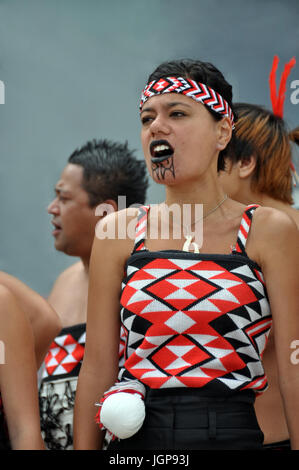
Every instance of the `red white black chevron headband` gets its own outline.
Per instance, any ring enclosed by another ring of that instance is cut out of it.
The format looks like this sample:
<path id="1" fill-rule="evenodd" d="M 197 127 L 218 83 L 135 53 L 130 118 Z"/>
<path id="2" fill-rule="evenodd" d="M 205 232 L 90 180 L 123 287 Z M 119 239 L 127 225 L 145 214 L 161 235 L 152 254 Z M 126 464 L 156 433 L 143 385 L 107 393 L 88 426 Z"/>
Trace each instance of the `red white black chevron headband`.
<path id="1" fill-rule="evenodd" d="M 169 77 L 158 79 L 160 80 L 150 82 L 144 89 L 141 96 L 140 107 L 140 112 L 144 104 L 148 99 L 155 95 L 172 92 L 181 93 L 194 99 L 198 102 L 200 102 L 219 114 L 223 117 L 229 117 L 233 129 L 234 127 L 234 116 L 232 111 L 226 100 L 224 100 L 220 94 L 206 85 L 193 80 L 180 77 Z"/>

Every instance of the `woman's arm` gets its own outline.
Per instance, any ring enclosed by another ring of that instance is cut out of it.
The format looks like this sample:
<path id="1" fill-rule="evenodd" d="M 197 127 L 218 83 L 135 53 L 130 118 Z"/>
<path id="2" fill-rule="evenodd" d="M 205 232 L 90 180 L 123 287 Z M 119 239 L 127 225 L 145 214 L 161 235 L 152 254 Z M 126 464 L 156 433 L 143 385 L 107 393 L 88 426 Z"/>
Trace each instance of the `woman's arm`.
<path id="1" fill-rule="evenodd" d="M 37 366 L 38 368 L 40 366 L 47 352 L 52 341 L 62 328 L 58 315 L 45 299 L 22 282 L 16 278 L 4 272 L 0 272 L 0 285 L 2 285 L 9 289 L 14 296 L 20 307 L 27 316 L 30 322 L 33 332 Z"/>
<path id="2" fill-rule="evenodd" d="M 291 345 L 294 340 L 299 340 L 299 232 L 294 222 L 286 215 L 277 211 L 263 209 L 264 215 L 261 219 L 262 211 L 259 215 L 260 239 L 264 240 L 260 244 L 260 253 L 261 265 L 267 288 L 273 320 L 273 331 L 275 340 L 279 382 L 285 410 L 287 422 L 291 440 L 292 449 L 299 449 L 299 365 L 291 362 Z"/>
<path id="3" fill-rule="evenodd" d="M 86 345 L 83 362 L 80 372 L 76 394 L 74 421 L 74 449 L 100 449 L 102 444 L 102 435 L 95 421 L 95 416 L 98 411 L 94 404 L 101 399 L 104 392 L 112 386 L 116 380 L 118 373 L 118 356 L 120 336 L 120 297 L 121 287 L 124 271 L 124 264 L 132 246 L 127 240 L 109 239 L 99 240 L 96 236 L 93 246 L 90 263 Z M 105 217 L 105 225 L 108 218 L 113 219 L 115 215 Z"/>
<path id="4" fill-rule="evenodd" d="M 32 330 L 28 319 L 19 306 L 11 292 L 6 287 L 0 286 L 0 339 L 4 347 L 4 363 L 0 364 L 0 390 L 9 433 L 10 442 L 13 449 L 31 450 L 44 450 L 44 444 L 41 436 L 38 400 L 37 377 L 37 371 Z"/>

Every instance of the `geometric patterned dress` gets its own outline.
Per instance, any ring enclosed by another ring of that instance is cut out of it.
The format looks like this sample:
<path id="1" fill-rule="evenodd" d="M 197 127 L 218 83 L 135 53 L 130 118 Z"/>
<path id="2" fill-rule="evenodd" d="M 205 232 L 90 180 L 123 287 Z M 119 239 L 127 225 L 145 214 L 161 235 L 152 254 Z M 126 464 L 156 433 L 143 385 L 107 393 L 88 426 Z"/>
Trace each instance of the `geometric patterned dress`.
<path id="1" fill-rule="evenodd" d="M 211 254 L 188 252 L 178 250 L 148 251 L 146 247 L 146 230 L 149 205 L 139 208 L 134 251 L 127 261 L 121 296 L 121 320 L 125 336 L 124 364 L 119 373 L 119 380 L 137 379 L 147 387 L 157 389 L 179 387 L 190 387 L 203 388 L 212 395 L 219 396 L 230 395 L 241 390 L 253 390 L 257 395 L 266 389 L 267 381 L 261 360 L 267 341 L 272 321 L 266 288 L 261 269 L 246 253 L 246 243 L 256 205 L 251 205 L 245 209 L 241 222 L 236 243 L 229 254 Z"/>
<path id="2" fill-rule="evenodd" d="M 63 328 L 51 345 L 45 359 L 41 383 L 39 390 L 39 398 L 42 435 L 47 449 L 52 450 L 73 450 L 73 416 L 76 390 L 78 378 L 84 354 L 86 334 L 86 323 L 82 323 L 75 325 Z M 124 344 L 123 334 L 121 329 L 120 336 L 119 354 L 121 366 L 123 360 Z"/>
<path id="3" fill-rule="evenodd" d="M 73 447 L 73 414 L 76 390 L 78 377 L 84 353 L 85 346 L 86 322 L 68 327 L 62 329 L 59 334 L 52 343 L 44 361 L 44 368 L 39 393 L 41 424 L 42 435 L 47 449 L 52 450 L 71 450 Z"/>

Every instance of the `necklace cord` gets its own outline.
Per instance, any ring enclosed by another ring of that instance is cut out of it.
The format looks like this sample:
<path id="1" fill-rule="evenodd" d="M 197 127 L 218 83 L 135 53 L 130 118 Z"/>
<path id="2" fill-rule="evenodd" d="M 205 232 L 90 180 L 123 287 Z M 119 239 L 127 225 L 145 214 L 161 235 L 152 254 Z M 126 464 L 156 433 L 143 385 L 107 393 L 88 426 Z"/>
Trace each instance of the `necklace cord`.
<path id="1" fill-rule="evenodd" d="M 214 207 L 210 210 L 203 216 L 202 216 L 189 225 L 182 225 L 184 229 L 191 228 L 193 224 L 194 225 L 201 220 L 205 219 L 207 217 L 219 208 L 225 201 L 228 197 L 226 193 L 224 197 L 215 207 Z M 199 253 L 199 249 L 198 244 L 193 241 L 192 243 L 193 237 L 194 239 L 194 234 L 188 235 L 183 234 L 186 240 L 183 246 L 183 251 L 189 251 L 189 250 L 191 243 L 193 244 L 194 248 L 194 252 Z"/>
<path id="2" fill-rule="evenodd" d="M 209 211 L 203 216 L 202 216 L 196 220 L 188 226 L 186 226 L 192 228 L 192 225 L 194 225 L 199 221 L 205 219 L 207 217 L 219 208 L 225 201 L 228 197 L 226 193 L 224 197 L 214 208 L 213 208 Z M 183 224 L 183 228 L 186 228 L 185 224 L 184 226 Z"/>

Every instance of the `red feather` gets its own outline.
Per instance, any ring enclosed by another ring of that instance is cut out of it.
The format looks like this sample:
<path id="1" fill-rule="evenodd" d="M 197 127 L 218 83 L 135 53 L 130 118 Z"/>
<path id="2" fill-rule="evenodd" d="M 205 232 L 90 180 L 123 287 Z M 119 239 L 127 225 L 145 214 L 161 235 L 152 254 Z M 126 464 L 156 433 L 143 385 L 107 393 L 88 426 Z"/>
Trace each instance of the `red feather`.
<path id="1" fill-rule="evenodd" d="M 278 55 L 274 55 L 272 66 L 269 77 L 270 93 L 270 97 L 272 105 L 273 114 L 281 118 L 283 118 L 284 105 L 286 89 L 286 84 L 287 80 L 292 68 L 296 65 L 296 61 L 294 56 L 286 65 L 285 63 L 284 69 L 281 75 L 280 84 L 279 88 L 278 97 L 276 90 L 276 73 L 279 61 Z M 296 178 L 299 183 L 299 178 L 296 172 L 294 165 L 291 160 L 290 167 L 293 174 L 294 182 L 295 187 L 296 185 Z"/>
<path id="2" fill-rule="evenodd" d="M 272 67 L 270 72 L 269 79 L 270 91 L 270 95 L 272 106 L 273 113 L 275 114 L 276 104 L 277 99 L 276 86 L 276 73 L 278 65 L 279 59 L 277 55 L 275 55 L 273 59 Z"/>
<path id="3" fill-rule="evenodd" d="M 283 118 L 283 112 L 285 97 L 286 89 L 286 85 L 287 79 L 290 73 L 292 68 L 296 65 L 296 61 L 294 57 L 286 64 L 285 63 L 284 69 L 282 73 L 281 78 L 279 90 L 277 104 L 276 113 L 279 117 Z"/>
<path id="4" fill-rule="evenodd" d="M 279 59 L 277 55 L 275 55 L 273 61 L 272 68 L 269 77 L 270 91 L 270 95 L 272 106 L 273 113 L 277 116 L 283 118 L 283 111 L 285 98 L 286 86 L 287 79 L 292 69 L 295 65 L 296 61 L 294 57 L 285 65 L 281 77 L 278 95 L 277 97 L 276 84 L 276 75 Z"/>

